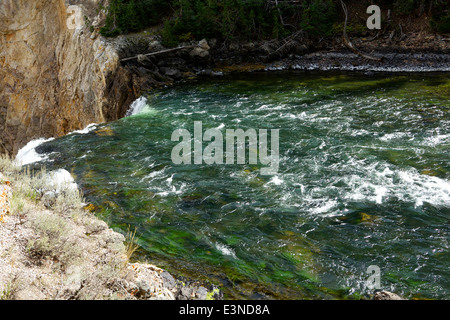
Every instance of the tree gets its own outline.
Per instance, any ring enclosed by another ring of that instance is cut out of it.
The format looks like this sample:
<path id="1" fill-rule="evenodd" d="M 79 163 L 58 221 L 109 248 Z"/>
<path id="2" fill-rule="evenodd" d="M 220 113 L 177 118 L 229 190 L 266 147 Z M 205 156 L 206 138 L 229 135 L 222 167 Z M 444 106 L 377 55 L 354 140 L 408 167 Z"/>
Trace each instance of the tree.
<path id="1" fill-rule="evenodd" d="M 356 48 L 352 43 L 349 38 L 347 33 L 348 15 L 348 10 L 346 5 L 343 0 L 340 0 L 345 16 L 345 19 L 343 33 L 343 41 L 345 46 L 353 52 L 358 55 L 366 59 L 377 61 L 381 61 L 384 59 L 382 58 L 373 57 L 363 53 Z"/>

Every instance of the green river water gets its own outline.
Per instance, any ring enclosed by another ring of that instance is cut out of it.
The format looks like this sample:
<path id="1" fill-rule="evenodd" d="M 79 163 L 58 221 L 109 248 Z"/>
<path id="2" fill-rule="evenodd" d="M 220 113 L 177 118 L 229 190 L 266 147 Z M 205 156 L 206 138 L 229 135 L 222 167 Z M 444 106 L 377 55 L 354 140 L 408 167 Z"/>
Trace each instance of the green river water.
<path id="1" fill-rule="evenodd" d="M 74 133 L 38 146 L 37 151 L 46 154 L 45 165 L 51 169 L 63 168 L 72 173 L 88 201 L 99 207 L 99 215 L 113 227 L 124 232 L 136 228 L 140 249 L 136 258 L 145 259 L 176 274 L 220 284 L 227 298 L 325 299 L 366 297 L 375 291 L 368 286 L 368 267 L 375 264 L 380 270 L 381 288 L 412 298 L 446 299 L 450 297 L 449 249 L 450 185 L 450 81 L 447 74 L 378 74 L 368 77 L 360 73 L 326 73 L 280 72 L 228 76 L 196 81 L 149 94 L 146 106 L 140 113 L 109 124 L 101 125 L 87 133 Z M 173 164 L 170 153 L 177 143 L 170 140 L 173 131 L 182 128 L 194 133 L 194 121 L 202 121 L 203 129 L 218 128 L 225 134 L 225 129 L 280 129 L 280 166 L 277 175 L 265 176 L 260 174 L 261 164 L 205 165 Z"/>

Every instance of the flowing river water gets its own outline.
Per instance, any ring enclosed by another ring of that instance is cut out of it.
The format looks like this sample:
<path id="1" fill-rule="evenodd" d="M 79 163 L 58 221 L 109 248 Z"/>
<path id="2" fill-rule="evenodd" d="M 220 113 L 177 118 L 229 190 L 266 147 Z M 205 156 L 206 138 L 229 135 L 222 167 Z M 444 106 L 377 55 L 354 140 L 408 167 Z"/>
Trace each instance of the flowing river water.
<path id="1" fill-rule="evenodd" d="M 450 81 L 447 74 L 391 74 L 276 72 L 228 76 L 182 84 L 150 94 L 136 102 L 128 117 L 112 123 L 97 126 L 43 143 L 35 149 L 48 169 L 63 168 L 72 173 L 88 201 L 98 207 L 99 215 L 113 227 L 125 232 L 129 228 L 137 230 L 140 257 L 177 274 L 213 282 L 223 286 L 227 298 L 325 299 L 340 298 L 359 298 L 374 292 L 369 265 L 378 269 L 381 288 L 412 298 L 450 298 L 449 250 L 450 184 Z M 172 132 L 181 128 L 194 132 L 194 121 L 202 121 L 203 129 L 217 128 L 223 132 L 227 129 L 279 129 L 280 166 L 277 175 L 265 176 L 260 174 L 261 164 L 173 164 L 171 152 L 178 142 L 171 141 Z"/>

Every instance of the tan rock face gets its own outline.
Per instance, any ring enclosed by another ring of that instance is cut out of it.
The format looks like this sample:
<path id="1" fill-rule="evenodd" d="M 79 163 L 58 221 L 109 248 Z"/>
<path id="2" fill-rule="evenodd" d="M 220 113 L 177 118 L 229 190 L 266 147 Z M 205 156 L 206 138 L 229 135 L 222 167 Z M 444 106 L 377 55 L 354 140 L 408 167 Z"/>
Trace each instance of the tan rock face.
<path id="1" fill-rule="evenodd" d="M 119 58 L 115 50 L 87 26 L 84 21 L 84 16 L 89 17 L 90 21 L 99 20 L 96 16 L 99 0 L 1 0 L 0 5 L 0 153 L 7 151 L 14 154 L 25 144 L 34 138 L 59 136 L 84 127 L 93 122 L 98 123 L 116 119 L 125 113 L 123 108 L 134 99 L 133 92 L 129 87 L 126 71 L 120 67 Z M 67 9 L 72 5 L 76 5 L 81 14 L 78 23 L 80 28 L 72 29 L 68 23 L 69 18 L 73 17 Z"/>

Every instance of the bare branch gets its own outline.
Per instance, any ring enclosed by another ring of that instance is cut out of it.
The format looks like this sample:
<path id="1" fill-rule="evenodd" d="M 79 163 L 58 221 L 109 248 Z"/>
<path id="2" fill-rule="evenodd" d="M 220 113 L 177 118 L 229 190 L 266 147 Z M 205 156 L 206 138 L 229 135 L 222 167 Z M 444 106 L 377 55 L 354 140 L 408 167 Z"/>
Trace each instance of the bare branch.
<path id="1" fill-rule="evenodd" d="M 350 40 L 347 34 L 348 14 L 348 10 L 346 5 L 343 0 L 340 0 L 342 8 L 343 8 L 345 16 L 344 28 L 343 33 L 343 40 L 346 47 L 356 54 L 366 59 L 367 59 L 380 62 L 384 59 L 370 56 L 360 51 L 355 47 L 354 46 Z"/>
<path id="2" fill-rule="evenodd" d="M 136 59 L 140 56 L 152 56 L 160 54 L 172 52 L 184 49 L 191 49 L 199 46 L 197 45 L 191 45 L 189 46 L 185 46 L 169 49 L 159 51 L 135 56 L 122 59 L 121 58 L 121 62 L 123 62 L 131 60 Z"/>

